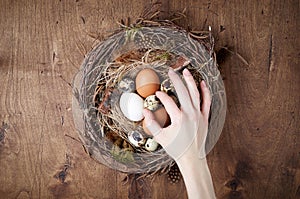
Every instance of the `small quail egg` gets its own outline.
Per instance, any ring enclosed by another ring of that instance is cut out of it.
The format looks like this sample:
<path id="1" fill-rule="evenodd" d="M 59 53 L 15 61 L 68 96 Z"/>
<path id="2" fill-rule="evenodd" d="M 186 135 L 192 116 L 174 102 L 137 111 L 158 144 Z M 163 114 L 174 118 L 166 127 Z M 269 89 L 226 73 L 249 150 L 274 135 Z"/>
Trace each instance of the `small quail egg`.
<path id="1" fill-rule="evenodd" d="M 133 92 L 135 89 L 135 84 L 134 80 L 128 77 L 125 77 L 119 82 L 118 87 L 119 89 L 124 92 Z"/>
<path id="2" fill-rule="evenodd" d="M 146 108 L 152 111 L 156 111 L 154 110 L 158 109 L 160 102 L 156 96 L 155 95 L 151 95 L 147 97 L 144 101 L 144 108 Z"/>
<path id="3" fill-rule="evenodd" d="M 131 131 L 128 135 L 129 142 L 134 145 L 134 146 L 139 147 L 144 144 L 145 144 L 146 139 L 143 136 L 140 132 L 136 131 Z"/>
<path id="4" fill-rule="evenodd" d="M 161 85 L 160 90 L 168 94 L 170 93 L 174 93 L 175 91 L 175 89 L 170 79 L 164 79 L 166 80 L 162 81 Z"/>
<path id="5" fill-rule="evenodd" d="M 152 152 L 156 150 L 158 148 L 158 144 L 154 139 L 150 138 L 148 138 L 145 145 L 145 149 Z"/>

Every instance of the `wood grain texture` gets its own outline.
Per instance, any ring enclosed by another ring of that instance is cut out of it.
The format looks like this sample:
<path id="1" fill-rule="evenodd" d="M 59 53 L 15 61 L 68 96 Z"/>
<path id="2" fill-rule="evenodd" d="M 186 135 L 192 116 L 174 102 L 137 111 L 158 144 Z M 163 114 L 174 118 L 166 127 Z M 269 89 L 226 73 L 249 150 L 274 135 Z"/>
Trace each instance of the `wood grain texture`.
<path id="1" fill-rule="evenodd" d="M 133 21 L 151 1 L 138 0 L 62 1 L 18 1 L 0 0 L 0 126 L 0 162 L 0 198 L 183 198 L 187 198 L 185 188 L 182 181 L 177 184 L 170 184 L 165 175 L 157 176 L 153 179 L 132 180 L 123 186 L 122 181 L 126 175 L 110 169 L 94 161 L 85 153 L 81 144 L 77 141 L 78 137 L 73 123 L 71 102 L 72 94 L 72 80 L 79 68 L 85 54 L 101 39 L 118 27 L 116 21 L 130 17 Z M 169 0 L 162 2 L 160 17 L 165 18 L 174 12 L 186 9 L 186 19 L 178 20 L 178 24 L 192 30 L 202 30 L 212 26 L 228 99 L 228 110 L 225 126 L 220 139 L 213 151 L 208 155 L 208 160 L 218 198 L 226 199 L 237 198 L 262 198 L 289 199 L 300 198 L 300 73 L 299 64 L 300 50 L 299 31 L 300 13 L 299 2 L 295 0 L 282 1 L 278 0 L 254 1 L 201 1 L 190 0 L 184 1 Z"/>

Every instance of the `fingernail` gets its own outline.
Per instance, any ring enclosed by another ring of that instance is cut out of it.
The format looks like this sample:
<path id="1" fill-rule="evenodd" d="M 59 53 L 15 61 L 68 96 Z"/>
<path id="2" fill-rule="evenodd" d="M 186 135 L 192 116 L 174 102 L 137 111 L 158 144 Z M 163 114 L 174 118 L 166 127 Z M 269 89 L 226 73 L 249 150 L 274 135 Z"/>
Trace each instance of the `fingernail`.
<path id="1" fill-rule="evenodd" d="M 187 76 L 192 76 L 192 75 L 188 69 L 186 67 L 183 71 L 183 74 Z"/>
<path id="2" fill-rule="evenodd" d="M 201 82 L 204 87 L 206 87 L 206 83 L 203 79 Z"/>

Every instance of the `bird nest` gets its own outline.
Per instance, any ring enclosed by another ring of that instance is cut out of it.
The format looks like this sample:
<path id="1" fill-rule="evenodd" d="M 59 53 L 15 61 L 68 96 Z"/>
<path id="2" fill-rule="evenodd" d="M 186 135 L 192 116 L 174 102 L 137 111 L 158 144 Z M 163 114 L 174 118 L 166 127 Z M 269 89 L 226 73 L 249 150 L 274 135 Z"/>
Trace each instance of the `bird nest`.
<path id="1" fill-rule="evenodd" d="M 162 147 L 158 146 L 149 151 L 145 144 L 147 139 L 152 139 L 143 129 L 142 120 L 132 122 L 121 109 L 120 98 L 124 93 L 136 93 L 135 78 L 140 71 L 146 68 L 155 71 L 161 84 L 159 88 L 163 90 L 163 82 L 168 81 L 167 73 L 170 66 L 180 75 L 182 70 L 187 67 L 193 75 L 198 85 L 202 78 L 206 81 L 211 92 L 212 100 L 208 134 L 205 147 L 206 153 L 210 151 L 218 139 L 224 124 L 226 108 L 226 99 L 224 87 L 215 59 L 212 47 L 213 41 L 209 31 L 201 33 L 201 37 L 197 37 L 179 28 L 161 26 L 147 27 L 143 26 L 125 29 L 113 35 L 95 47 L 86 57 L 79 72 L 74 79 L 73 116 L 81 139 L 88 153 L 99 162 L 112 168 L 127 173 L 152 173 L 169 169 L 174 163 Z M 165 91 L 177 101 L 176 93 L 170 82 L 167 86 L 173 91 Z M 132 136 L 132 132 L 138 132 L 138 143 L 133 143 L 129 136 Z M 131 105 L 133 112 L 137 108 Z"/>

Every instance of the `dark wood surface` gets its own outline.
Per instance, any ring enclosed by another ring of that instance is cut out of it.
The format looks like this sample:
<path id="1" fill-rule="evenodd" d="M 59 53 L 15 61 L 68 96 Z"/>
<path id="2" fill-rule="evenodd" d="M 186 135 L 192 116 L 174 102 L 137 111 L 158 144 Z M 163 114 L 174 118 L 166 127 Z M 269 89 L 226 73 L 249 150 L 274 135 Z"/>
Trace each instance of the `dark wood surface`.
<path id="1" fill-rule="evenodd" d="M 110 169 L 96 162 L 85 153 L 81 144 L 76 140 L 78 136 L 73 123 L 71 102 L 72 96 L 72 80 L 79 68 L 84 56 L 95 44 L 118 26 L 116 21 L 130 17 L 133 21 L 151 1 L 137 0 L 90 0 L 20 1 L 0 0 L 0 7 L 0 194 L 0 198 L 183 198 L 187 198 L 183 181 L 176 184 L 169 183 L 166 175 L 157 176 L 153 179 L 133 180 L 124 185 L 122 181 L 126 175 Z M 166 17 L 176 11 L 186 10 L 186 19 L 178 20 L 178 24 L 192 30 L 203 30 L 211 26 L 215 37 L 217 54 L 227 93 L 228 107 L 226 122 L 220 139 L 213 151 L 208 155 L 208 160 L 218 198 L 246 199 L 289 199 L 300 198 L 300 109 L 299 28 L 300 17 L 299 1 L 295 0 L 215 1 L 190 0 L 182 1 L 171 0 L 161 2 L 161 17 Z"/>

